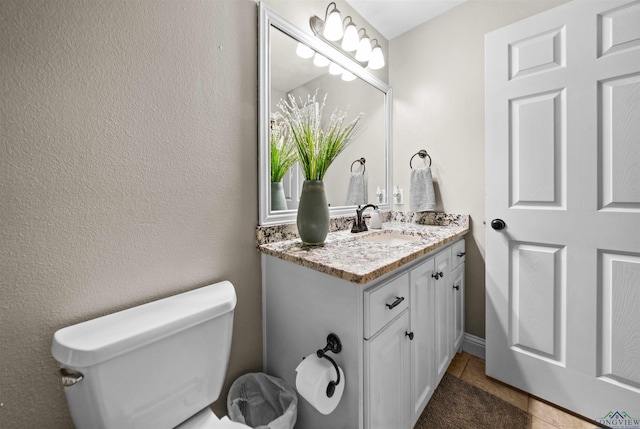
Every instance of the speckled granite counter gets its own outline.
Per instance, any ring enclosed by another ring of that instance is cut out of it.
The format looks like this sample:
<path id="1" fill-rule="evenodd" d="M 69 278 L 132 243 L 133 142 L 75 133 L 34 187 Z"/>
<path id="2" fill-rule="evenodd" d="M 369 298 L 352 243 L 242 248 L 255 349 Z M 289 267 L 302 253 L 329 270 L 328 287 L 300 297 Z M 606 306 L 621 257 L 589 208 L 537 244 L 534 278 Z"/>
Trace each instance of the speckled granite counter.
<path id="1" fill-rule="evenodd" d="M 467 215 L 438 214 L 431 213 L 417 218 L 411 213 L 392 212 L 385 214 L 385 221 L 382 225 L 382 230 L 370 230 L 364 233 L 352 234 L 349 229 L 330 232 L 323 246 L 304 246 L 298 238 L 286 233 L 291 229 L 291 225 L 266 227 L 259 227 L 257 231 L 259 250 L 267 254 L 358 284 L 368 283 L 424 255 L 457 239 L 469 231 L 469 219 Z M 387 231 L 420 238 L 414 241 L 395 245 L 361 241 L 364 237 L 383 234 Z M 274 241 L 274 235 L 282 241 Z M 348 218 L 345 222 L 350 225 Z"/>

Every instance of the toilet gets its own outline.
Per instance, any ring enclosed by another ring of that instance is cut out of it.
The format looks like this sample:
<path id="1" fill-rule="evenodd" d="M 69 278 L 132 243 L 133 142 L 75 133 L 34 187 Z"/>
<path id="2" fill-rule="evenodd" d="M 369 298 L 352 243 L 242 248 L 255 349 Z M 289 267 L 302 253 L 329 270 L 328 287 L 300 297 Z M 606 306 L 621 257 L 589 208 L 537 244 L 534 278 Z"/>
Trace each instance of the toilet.
<path id="1" fill-rule="evenodd" d="M 60 364 L 63 383 L 68 404 L 75 427 L 79 429 L 123 428 L 240 429 L 250 427 L 225 418 L 219 419 L 208 406 L 219 397 L 229 360 L 234 312 L 237 299 L 233 285 L 227 281 L 218 283 L 94 319 L 58 330 L 54 335 L 51 353 Z"/>

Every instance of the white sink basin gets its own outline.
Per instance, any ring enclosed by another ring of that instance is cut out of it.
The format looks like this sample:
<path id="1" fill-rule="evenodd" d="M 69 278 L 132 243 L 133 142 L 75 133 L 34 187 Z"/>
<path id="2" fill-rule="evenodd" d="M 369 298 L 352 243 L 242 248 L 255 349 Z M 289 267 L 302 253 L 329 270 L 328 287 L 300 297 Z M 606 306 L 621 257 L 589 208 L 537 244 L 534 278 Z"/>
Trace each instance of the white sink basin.
<path id="1" fill-rule="evenodd" d="M 384 232 L 380 234 L 363 236 L 360 240 L 364 242 L 375 243 L 389 245 L 400 245 L 404 244 L 411 243 L 420 239 L 420 237 L 418 236 L 405 235 L 400 233 L 394 232 Z"/>

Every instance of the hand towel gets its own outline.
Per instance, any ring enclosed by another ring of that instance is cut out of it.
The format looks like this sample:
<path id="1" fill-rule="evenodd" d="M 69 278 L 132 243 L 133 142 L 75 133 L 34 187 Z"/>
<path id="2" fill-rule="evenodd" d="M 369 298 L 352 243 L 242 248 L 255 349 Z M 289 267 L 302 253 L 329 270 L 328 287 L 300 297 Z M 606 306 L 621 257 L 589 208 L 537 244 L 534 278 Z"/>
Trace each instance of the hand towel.
<path id="1" fill-rule="evenodd" d="M 431 168 L 429 167 L 411 169 L 410 182 L 410 211 L 414 212 L 435 211 L 436 205 L 436 200 L 432 177 Z"/>
<path id="2" fill-rule="evenodd" d="M 352 172 L 351 175 L 348 186 L 346 201 L 346 205 L 363 205 L 367 204 L 367 182 L 365 176 L 362 172 Z"/>

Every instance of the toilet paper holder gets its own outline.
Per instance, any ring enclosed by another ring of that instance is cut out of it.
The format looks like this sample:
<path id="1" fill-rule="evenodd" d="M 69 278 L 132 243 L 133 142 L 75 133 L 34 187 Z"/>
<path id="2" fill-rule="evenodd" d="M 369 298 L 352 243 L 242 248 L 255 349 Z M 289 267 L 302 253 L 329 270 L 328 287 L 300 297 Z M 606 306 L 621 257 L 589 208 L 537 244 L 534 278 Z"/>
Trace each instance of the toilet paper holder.
<path id="1" fill-rule="evenodd" d="M 329 350 L 335 354 L 339 354 L 342 349 L 342 345 L 339 337 L 335 334 L 332 333 L 327 336 L 327 343 L 325 347 L 321 349 L 317 350 L 316 354 L 318 358 L 324 358 L 328 360 L 334 367 L 336 371 L 337 377 L 337 381 L 330 381 L 327 387 L 326 391 L 327 397 L 331 398 L 334 394 L 336 386 L 340 384 L 340 371 L 338 366 L 332 358 L 326 354 Z"/>

